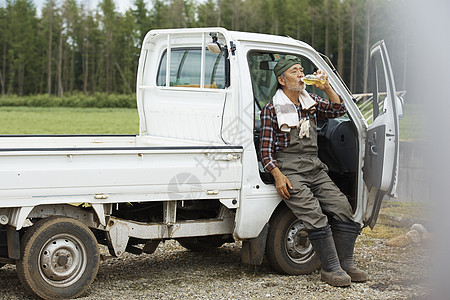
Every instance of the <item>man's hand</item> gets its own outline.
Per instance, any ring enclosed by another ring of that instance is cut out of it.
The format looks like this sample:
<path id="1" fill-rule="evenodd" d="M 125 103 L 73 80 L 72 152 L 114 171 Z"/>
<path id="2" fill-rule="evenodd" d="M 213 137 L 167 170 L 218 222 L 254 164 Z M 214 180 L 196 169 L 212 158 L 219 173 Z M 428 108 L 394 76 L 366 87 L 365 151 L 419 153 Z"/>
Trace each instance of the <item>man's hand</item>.
<path id="1" fill-rule="evenodd" d="M 330 101 L 331 101 L 335 103 L 340 103 L 340 98 L 332 88 L 329 82 L 328 75 L 326 75 L 324 71 L 320 70 L 316 70 L 318 71 L 313 74 L 316 75 L 321 76 L 326 79 L 326 82 L 323 84 L 314 84 L 315 87 L 320 89 L 326 93 Z"/>
<path id="2" fill-rule="evenodd" d="M 320 70 L 317 70 L 317 71 L 313 73 L 313 75 L 321 77 L 321 78 L 326 80 L 327 81 L 323 84 L 312 84 L 317 88 L 323 90 L 328 89 L 326 88 L 331 88 L 330 83 L 329 85 L 328 75 L 326 75 L 324 71 Z"/>
<path id="3" fill-rule="evenodd" d="M 292 185 L 289 180 L 279 169 L 280 168 L 276 168 L 272 169 L 271 173 L 274 177 L 275 181 L 275 185 L 276 189 L 280 196 L 284 199 L 288 199 L 290 198 L 290 194 L 289 193 L 288 188 L 292 190 L 293 189 Z"/>

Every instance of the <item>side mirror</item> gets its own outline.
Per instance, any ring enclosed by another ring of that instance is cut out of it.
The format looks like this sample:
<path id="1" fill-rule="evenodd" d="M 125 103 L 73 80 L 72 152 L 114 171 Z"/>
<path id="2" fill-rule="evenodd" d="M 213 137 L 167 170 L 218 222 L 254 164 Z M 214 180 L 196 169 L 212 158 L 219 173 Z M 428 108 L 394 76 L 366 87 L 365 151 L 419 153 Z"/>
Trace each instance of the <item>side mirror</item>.
<path id="1" fill-rule="evenodd" d="M 400 120 L 403 118 L 404 114 L 404 100 L 402 96 L 398 95 L 396 97 L 396 104 L 397 108 L 398 118 Z"/>
<path id="2" fill-rule="evenodd" d="M 216 54 L 220 54 L 222 51 L 223 50 L 221 45 L 219 44 L 217 36 L 217 33 L 210 33 L 210 35 L 212 38 L 212 42 L 208 43 L 207 46 L 208 49 L 211 53 Z"/>

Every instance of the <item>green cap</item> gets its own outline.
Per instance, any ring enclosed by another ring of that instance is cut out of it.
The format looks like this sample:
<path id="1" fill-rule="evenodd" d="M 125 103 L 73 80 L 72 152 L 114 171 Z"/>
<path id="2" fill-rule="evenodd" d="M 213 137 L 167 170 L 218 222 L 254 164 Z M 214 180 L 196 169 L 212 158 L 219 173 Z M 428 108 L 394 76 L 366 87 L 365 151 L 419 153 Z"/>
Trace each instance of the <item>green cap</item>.
<path id="1" fill-rule="evenodd" d="M 296 64 L 300 64 L 301 66 L 301 60 L 297 56 L 291 55 L 285 55 L 284 57 L 279 60 L 277 64 L 274 68 L 273 70 L 276 76 L 277 77 L 281 75 L 281 74 L 292 66 Z"/>

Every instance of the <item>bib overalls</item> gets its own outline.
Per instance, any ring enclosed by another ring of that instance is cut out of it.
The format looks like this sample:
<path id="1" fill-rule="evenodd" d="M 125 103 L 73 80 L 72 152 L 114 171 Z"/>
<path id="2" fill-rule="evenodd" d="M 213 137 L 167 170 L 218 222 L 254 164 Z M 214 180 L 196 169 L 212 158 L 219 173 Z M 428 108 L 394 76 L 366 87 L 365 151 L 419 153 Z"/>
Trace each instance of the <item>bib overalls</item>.
<path id="1" fill-rule="evenodd" d="M 335 219 L 346 222 L 353 222 L 351 205 L 345 196 L 328 176 L 328 167 L 318 159 L 317 132 L 317 128 L 315 123 L 309 119 L 310 125 L 309 134 L 309 138 L 299 138 L 299 128 L 292 128 L 290 132 L 290 143 L 288 147 L 279 152 L 275 155 L 280 171 L 289 179 L 294 189 L 289 191 L 291 198 L 283 200 L 292 211 L 296 217 L 302 221 L 307 229 L 320 228 L 328 225 L 327 217 L 324 212 L 328 213 Z"/>

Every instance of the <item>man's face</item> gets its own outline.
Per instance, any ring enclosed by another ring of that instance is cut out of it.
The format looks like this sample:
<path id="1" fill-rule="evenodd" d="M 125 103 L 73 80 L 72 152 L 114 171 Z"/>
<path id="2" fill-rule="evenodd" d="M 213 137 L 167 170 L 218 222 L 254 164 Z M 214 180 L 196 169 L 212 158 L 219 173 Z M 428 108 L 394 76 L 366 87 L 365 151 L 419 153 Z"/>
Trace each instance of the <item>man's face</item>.
<path id="1" fill-rule="evenodd" d="M 289 90 L 294 92 L 298 92 L 302 91 L 305 87 L 305 85 L 301 79 L 304 75 L 302 66 L 300 64 L 296 64 L 287 69 L 284 73 L 284 79 L 281 75 L 279 80 L 281 85 Z"/>

